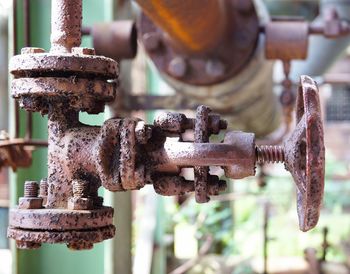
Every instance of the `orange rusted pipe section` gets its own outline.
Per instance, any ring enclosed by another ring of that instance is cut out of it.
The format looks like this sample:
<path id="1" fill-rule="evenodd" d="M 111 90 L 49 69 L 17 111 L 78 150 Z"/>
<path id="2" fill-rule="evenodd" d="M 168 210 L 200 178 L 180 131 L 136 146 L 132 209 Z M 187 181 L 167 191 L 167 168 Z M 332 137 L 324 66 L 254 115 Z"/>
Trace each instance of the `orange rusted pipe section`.
<path id="1" fill-rule="evenodd" d="M 172 43 L 179 49 L 191 53 L 204 53 L 209 52 L 215 48 L 219 43 L 224 35 L 226 28 L 226 13 L 224 0 L 136 0 L 144 12 L 154 23 L 168 34 Z"/>

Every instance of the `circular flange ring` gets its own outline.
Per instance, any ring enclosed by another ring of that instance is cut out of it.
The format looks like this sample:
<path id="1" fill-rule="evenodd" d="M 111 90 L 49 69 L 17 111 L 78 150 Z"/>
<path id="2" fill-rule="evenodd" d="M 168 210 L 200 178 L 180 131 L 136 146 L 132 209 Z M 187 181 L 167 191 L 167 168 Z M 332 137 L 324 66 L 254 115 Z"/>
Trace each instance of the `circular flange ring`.
<path id="1" fill-rule="evenodd" d="M 101 104 L 101 102 L 108 102 L 114 100 L 116 89 L 116 85 L 112 82 L 108 82 L 104 80 L 96 79 L 91 80 L 72 77 L 67 78 L 51 77 L 42 77 L 38 78 L 24 78 L 14 79 L 12 82 L 11 92 L 13 97 L 21 100 L 21 105 L 26 109 L 30 111 L 41 111 L 45 112 L 49 107 L 47 103 L 55 100 L 55 98 L 59 99 L 66 98 L 72 108 L 79 110 L 85 110 L 92 113 L 96 109 L 96 105 Z"/>
<path id="2" fill-rule="evenodd" d="M 82 230 L 60 231 L 44 231 L 26 230 L 10 227 L 8 228 L 7 235 L 8 237 L 16 240 L 17 241 L 29 242 L 38 243 L 48 243 L 52 244 L 57 243 L 68 243 L 66 244 L 74 243 L 78 243 L 82 244 L 85 243 L 90 244 L 102 242 L 102 241 L 113 238 L 115 234 L 115 225 L 110 225 L 108 226 L 91 230 Z"/>
<path id="3" fill-rule="evenodd" d="M 82 230 L 92 229 L 105 227 L 113 224 L 113 218 L 114 210 L 110 207 L 101 207 L 103 208 L 92 210 L 78 210 L 56 209 L 10 209 L 9 223 L 10 227 L 15 228 L 48 231 L 59 231 Z"/>
<path id="4" fill-rule="evenodd" d="M 112 59 L 103 56 L 87 55 L 63 54 L 39 53 L 32 54 L 23 54 L 12 57 L 9 64 L 9 71 L 16 77 L 46 76 L 59 76 L 59 74 L 72 74 L 78 77 L 90 77 L 94 76 L 106 79 L 117 79 L 119 72 L 118 63 Z"/>
<path id="5" fill-rule="evenodd" d="M 109 101 L 113 99 L 116 91 L 115 84 L 112 82 L 107 82 L 103 80 L 95 79 L 91 80 L 72 77 L 67 78 L 49 77 L 41 77 L 37 78 L 25 78 L 13 79 L 11 89 L 13 97 L 17 98 L 23 95 L 41 95 L 46 97 L 61 96 L 68 96 L 72 95 L 77 96 L 88 96 L 95 97 L 103 101 Z"/>
<path id="6" fill-rule="evenodd" d="M 147 41 L 149 36 L 154 37 L 151 48 L 145 46 L 147 53 L 159 71 L 188 84 L 193 85 L 208 86 L 225 81 L 238 74 L 249 61 L 252 57 L 258 43 L 259 31 L 259 19 L 254 5 L 254 1 L 250 0 L 239 1 L 235 0 L 224 1 L 228 15 L 228 20 L 227 25 L 231 27 L 225 37 L 213 51 L 207 54 L 196 55 L 192 56 L 187 53 L 183 53 L 173 47 L 167 34 L 158 27 L 144 14 L 141 15 L 138 28 L 139 40 L 145 45 L 149 44 Z M 171 73 L 169 68 L 174 60 L 180 60 L 181 65 L 180 74 Z M 247 11 L 242 12 L 242 4 L 245 6 L 250 6 Z"/>

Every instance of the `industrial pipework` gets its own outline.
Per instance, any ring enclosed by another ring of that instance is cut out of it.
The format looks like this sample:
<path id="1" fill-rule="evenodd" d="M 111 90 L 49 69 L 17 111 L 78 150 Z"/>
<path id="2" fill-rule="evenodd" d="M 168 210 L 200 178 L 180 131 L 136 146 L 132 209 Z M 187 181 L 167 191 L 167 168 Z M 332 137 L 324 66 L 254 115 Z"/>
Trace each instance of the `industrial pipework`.
<path id="1" fill-rule="evenodd" d="M 256 164 L 282 162 L 292 175 L 296 184 L 299 224 L 301 231 L 307 231 L 317 224 L 323 195 L 324 183 L 324 156 L 323 131 L 317 85 L 310 77 L 302 76 L 298 92 L 296 114 L 297 125 L 293 133 L 283 146 L 269 147 L 255 145 L 255 134 L 235 131 L 228 131 L 221 143 L 210 143 L 209 137 L 227 128 L 227 123 L 205 106 L 198 106 L 195 120 L 179 113 L 166 113 L 158 117 L 152 125 L 146 125 L 142 120 L 130 118 L 107 120 L 101 127 L 84 125 L 78 119 L 79 112 L 98 113 L 103 111 L 105 102 L 113 101 L 118 83 L 118 63 L 112 59 L 95 55 L 94 49 L 80 47 L 81 36 L 82 0 L 52 0 L 52 19 L 51 52 L 36 48 L 24 48 L 20 54 L 10 60 L 10 71 L 15 77 L 11 84 L 12 96 L 19 101 L 21 107 L 29 111 L 37 111 L 48 115 L 48 179 L 41 179 L 40 186 L 34 181 L 25 181 L 24 196 L 20 198 L 18 208 L 11 209 L 8 236 L 15 239 L 18 247 L 30 249 L 40 247 L 41 243 L 66 243 L 70 249 L 92 249 L 93 244 L 114 237 L 115 227 L 112 221 L 113 209 L 103 205 L 103 198 L 98 196 L 98 188 L 102 186 L 111 191 L 137 190 L 150 183 L 159 195 L 179 195 L 193 191 L 198 203 L 208 202 L 211 195 L 217 195 L 226 188 L 226 182 L 209 173 L 211 166 L 221 167 L 228 178 L 238 179 L 255 175 Z M 181 168 L 193 168 L 194 180 L 190 181 L 181 176 Z M 184 142 L 180 136 L 187 130 L 192 130 L 194 141 Z M 178 137 L 174 141 L 166 137 Z"/>

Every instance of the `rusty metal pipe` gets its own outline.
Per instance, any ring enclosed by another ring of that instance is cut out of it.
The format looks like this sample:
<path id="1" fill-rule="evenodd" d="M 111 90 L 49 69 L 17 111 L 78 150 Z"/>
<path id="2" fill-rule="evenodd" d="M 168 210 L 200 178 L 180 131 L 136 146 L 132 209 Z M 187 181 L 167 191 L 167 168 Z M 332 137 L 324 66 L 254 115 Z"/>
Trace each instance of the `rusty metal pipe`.
<path id="1" fill-rule="evenodd" d="M 185 1 L 163 0 L 136 0 L 146 15 L 158 26 L 168 34 L 173 46 L 185 52 L 194 53 L 204 53 L 213 50 L 220 42 L 227 28 L 226 18 L 225 1 L 219 0 L 189 0 Z"/>
<path id="2" fill-rule="evenodd" d="M 81 43 L 81 31 L 82 17 L 81 13 L 82 9 L 82 0 L 72 0 L 68 1 L 64 0 L 52 0 L 51 21 L 52 19 L 51 28 L 51 52 L 69 53 L 73 47 L 79 47 Z"/>

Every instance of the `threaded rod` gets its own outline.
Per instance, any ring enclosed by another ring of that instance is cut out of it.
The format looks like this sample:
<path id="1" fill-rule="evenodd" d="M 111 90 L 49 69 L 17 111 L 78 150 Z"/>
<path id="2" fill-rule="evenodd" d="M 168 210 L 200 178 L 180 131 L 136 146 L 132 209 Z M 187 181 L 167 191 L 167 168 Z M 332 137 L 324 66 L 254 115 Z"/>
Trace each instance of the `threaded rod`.
<path id="1" fill-rule="evenodd" d="M 26 181 L 24 187 L 24 197 L 30 198 L 34 198 L 38 196 L 39 187 L 37 182 L 35 181 Z"/>
<path id="2" fill-rule="evenodd" d="M 285 160 L 285 155 L 284 150 L 282 146 L 257 146 L 256 149 L 256 162 L 260 164 L 267 163 L 283 163 Z"/>

